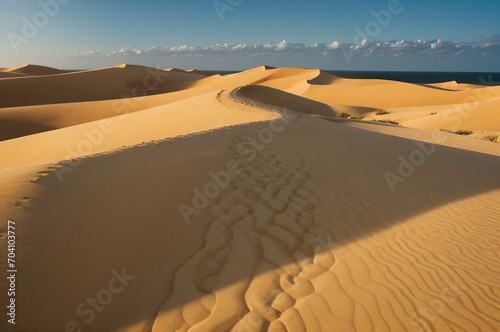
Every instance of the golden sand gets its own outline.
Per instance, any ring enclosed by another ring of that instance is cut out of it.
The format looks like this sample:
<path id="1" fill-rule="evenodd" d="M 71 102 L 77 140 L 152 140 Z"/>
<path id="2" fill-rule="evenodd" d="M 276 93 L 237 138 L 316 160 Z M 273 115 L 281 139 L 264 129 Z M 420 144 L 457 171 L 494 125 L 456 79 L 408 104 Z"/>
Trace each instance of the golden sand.
<path id="1" fill-rule="evenodd" d="M 73 73 L 32 65 L 0 71 L 0 178 L 1 269 L 6 270 L 7 220 L 15 221 L 17 241 L 17 331 L 70 331 L 77 327 L 91 331 L 500 331 L 500 145 L 485 138 L 500 133 L 500 87 L 447 83 L 420 85 L 383 80 L 343 79 L 318 70 L 261 67 L 227 76 L 175 69 L 163 70 L 127 65 Z M 0 285 L 2 303 L 6 303 L 7 284 Z M 470 130 L 472 137 L 450 133 L 459 130 Z M 336 118 L 342 112 L 363 120 Z M 96 308 L 86 301 L 97 298 Z M 2 317 L 0 327 L 3 331 L 7 323 Z M 387 119 L 401 125 L 379 122 Z"/>

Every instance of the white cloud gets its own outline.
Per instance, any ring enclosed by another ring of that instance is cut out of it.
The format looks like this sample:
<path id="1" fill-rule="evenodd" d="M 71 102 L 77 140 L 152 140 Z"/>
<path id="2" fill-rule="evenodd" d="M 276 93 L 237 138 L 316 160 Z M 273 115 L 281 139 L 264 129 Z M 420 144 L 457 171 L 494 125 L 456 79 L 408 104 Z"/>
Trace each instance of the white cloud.
<path id="1" fill-rule="evenodd" d="M 275 50 L 278 51 L 283 51 L 289 48 L 289 44 L 284 40 L 283 41 L 277 44 Z"/>
<path id="2" fill-rule="evenodd" d="M 500 38 L 493 38 L 489 36 L 480 42 L 464 44 L 456 43 L 440 39 L 427 41 L 411 41 L 403 40 L 399 41 L 379 42 L 370 41 L 365 39 L 359 45 L 347 44 L 335 41 L 329 45 L 318 43 L 312 45 L 296 44 L 291 44 L 285 41 L 275 44 L 254 45 L 240 44 L 218 44 L 202 48 L 188 45 L 173 47 L 153 47 L 143 50 L 127 47 L 111 53 L 108 57 L 121 56 L 134 56 L 147 55 L 168 56 L 178 53 L 198 55 L 235 55 L 272 54 L 279 55 L 284 53 L 307 54 L 315 53 L 324 54 L 328 51 L 340 49 L 352 56 L 369 54 L 395 56 L 403 54 L 410 56 L 420 54 L 433 55 L 461 55 L 482 54 L 491 51 L 499 52 Z M 83 53 L 73 53 L 68 56 L 72 57 L 106 56 L 100 51 L 91 51 Z"/>
<path id="3" fill-rule="evenodd" d="M 250 45 L 246 44 L 218 44 L 206 47 L 199 47 L 186 45 L 174 47 L 152 47 L 148 49 L 136 49 L 129 46 L 107 55 L 99 51 L 91 51 L 83 53 L 73 53 L 64 58 L 76 60 L 96 58 L 105 59 L 109 62 L 117 62 L 117 57 L 124 58 L 119 62 L 127 62 L 142 63 L 143 59 L 156 59 L 158 63 L 172 59 L 211 59 L 224 59 L 242 67 L 257 64 L 259 60 L 264 63 L 285 63 L 292 66 L 315 66 L 318 59 L 323 59 L 318 65 L 333 67 L 338 66 L 348 67 L 344 59 L 349 59 L 349 62 L 359 60 L 362 65 L 372 61 L 375 65 L 383 62 L 385 67 L 392 67 L 390 59 L 404 59 L 413 60 L 425 66 L 428 59 L 455 59 L 454 66 L 465 67 L 460 64 L 480 63 L 482 58 L 489 57 L 493 67 L 498 68 L 493 58 L 500 56 L 500 35 L 485 35 L 476 42 L 458 42 L 446 41 L 441 39 L 425 41 L 421 40 L 413 41 L 408 40 L 378 41 L 363 40 L 360 44 L 356 45 L 335 41 L 330 44 L 318 43 L 308 45 L 283 41 L 275 44 L 271 43 Z M 193 65 L 204 66 L 203 64 L 193 63 Z M 447 65 L 446 61 L 442 60 L 442 64 Z"/>
<path id="4" fill-rule="evenodd" d="M 89 57 L 98 56 L 96 57 L 102 56 L 106 56 L 99 50 L 95 50 L 97 51 L 90 51 L 82 53 L 72 53 L 68 55 L 71 57 Z"/>
<path id="5" fill-rule="evenodd" d="M 329 48 L 333 49 L 337 49 L 341 47 L 343 45 L 340 43 L 341 42 L 335 41 L 331 44 L 326 46 Z"/>

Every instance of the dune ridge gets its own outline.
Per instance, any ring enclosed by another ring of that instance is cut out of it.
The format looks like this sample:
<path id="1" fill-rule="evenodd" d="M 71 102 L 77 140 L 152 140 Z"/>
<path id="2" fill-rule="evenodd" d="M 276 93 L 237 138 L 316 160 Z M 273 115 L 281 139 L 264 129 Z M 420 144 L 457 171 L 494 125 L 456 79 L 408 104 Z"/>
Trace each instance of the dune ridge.
<path id="1" fill-rule="evenodd" d="M 231 75 L 209 77 L 172 70 L 160 74 L 167 81 L 159 88 L 173 91 L 119 99 L 121 105 L 133 105 L 114 113 L 111 100 L 98 100 L 90 88 L 70 96 L 53 95 L 54 104 L 38 105 L 42 97 L 35 94 L 26 106 L 14 97 L 4 102 L 18 105 L 0 108 L 0 125 L 13 130 L 0 141 L 0 194 L 1 255 L 6 258 L 6 219 L 17 222 L 19 280 L 20 330 L 62 330 L 72 322 L 83 330 L 104 331 L 492 331 L 500 330 L 499 230 L 500 166 L 498 143 L 436 131 L 379 123 L 369 119 L 401 116 L 405 120 L 409 112 L 429 112 L 423 108 L 455 107 L 466 97 L 477 97 L 477 114 L 461 117 L 461 126 L 494 133 L 488 125 L 500 116 L 488 106 L 498 98 L 498 88 L 475 87 L 480 97 L 470 87 L 416 86 L 398 82 L 342 79 L 317 70 L 261 67 Z M 108 86 L 99 97 L 107 98 L 134 86 L 141 75 L 149 75 L 148 67 L 126 66 L 80 73 L 45 75 L 46 81 L 55 84 L 68 75 L 80 85 L 91 84 L 106 76 L 118 86 Z M 77 312 L 78 306 L 107 286 L 114 271 L 125 271 L 130 277 L 123 289 L 90 320 Z M 38 82 L 25 77 L 0 79 L 0 86 L 30 87 Z M 345 112 L 366 117 L 362 121 L 335 118 Z M 386 173 L 398 174 L 403 180 L 390 187 Z M 410 163 L 411 175 L 399 171 L 402 158 Z M 374 115 L 383 103 L 391 114 Z M 416 150 L 425 160 L 411 162 Z M 421 97 L 404 100 L 410 93 Z M 121 81 L 133 77 L 134 85 Z M 0 285 L 3 300 L 6 285 Z"/>

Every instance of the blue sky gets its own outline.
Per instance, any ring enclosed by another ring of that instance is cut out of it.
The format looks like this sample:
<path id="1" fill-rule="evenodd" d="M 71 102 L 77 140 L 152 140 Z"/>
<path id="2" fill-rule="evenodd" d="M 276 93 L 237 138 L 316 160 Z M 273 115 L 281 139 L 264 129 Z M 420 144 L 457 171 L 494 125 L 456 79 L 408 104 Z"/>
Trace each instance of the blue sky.
<path id="1" fill-rule="evenodd" d="M 289 45 L 322 43 L 329 45 L 335 41 L 351 44 L 357 44 L 356 31 L 366 32 L 367 26 L 375 30 L 364 36 L 373 41 L 430 41 L 439 39 L 456 44 L 480 42 L 482 35 L 500 35 L 500 1 L 402 0 L 365 1 L 355 0 L 344 1 L 250 0 L 162 0 L 131 1 L 127 0 L 43 0 L 39 1 L 0 0 L 0 66 L 7 67 L 31 63 L 78 68 L 91 68 L 128 62 L 160 66 L 176 65 L 206 69 L 245 69 L 264 61 L 304 67 L 326 66 L 330 69 L 341 69 L 359 65 L 362 69 L 387 70 L 391 62 L 384 52 L 371 58 L 364 52 L 364 63 L 361 54 L 351 54 L 351 63 L 322 52 L 324 59 L 301 53 L 301 47 L 290 47 L 287 52 L 275 54 L 247 54 L 238 60 L 220 61 L 226 56 L 221 52 L 215 62 L 212 55 L 192 53 L 191 58 L 169 53 L 150 55 L 138 53 L 112 57 L 112 53 L 127 47 L 134 50 L 146 50 L 153 47 L 170 48 L 185 45 L 204 48 L 219 44 L 275 45 L 285 40 Z M 414 63 L 417 69 L 438 70 L 440 65 L 455 66 L 457 70 L 500 70 L 499 64 L 494 61 L 498 46 L 487 50 L 467 51 L 461 63 L 459 58 L 452 61 L 435 60 L 430 63 L 421 55 L 413 61 L 401 61 L 401 67 Z M 34 24 L 34 14 L 41 22 L 36 34 L 27 38 L 22 32 L 27 20 Z M 43 23 L 44 7 L 39 3 L 57 3 L 58 12 Z M 390 13 L 390 21 L 377 21 L 372 13 Z M 99 56 L 69 56 L 76 53 L 81 55 L 100 50 Z M 391 4 L 398 9 L 396 14 L 387 10 Z M 218 13 L 214 2 L 221 8 Z M 17 46 L 13 47 L 13 40 L 17 41 Z M 214 68 L 228 66 L 233 68 Z"/>

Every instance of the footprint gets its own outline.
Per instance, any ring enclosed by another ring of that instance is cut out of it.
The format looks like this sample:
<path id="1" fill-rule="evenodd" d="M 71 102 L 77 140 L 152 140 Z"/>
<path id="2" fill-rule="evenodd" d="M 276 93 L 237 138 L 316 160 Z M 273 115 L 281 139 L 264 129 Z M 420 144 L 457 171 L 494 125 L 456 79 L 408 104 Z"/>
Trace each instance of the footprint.
<path id="1" fill-rule="evenodd" d="M 37 183 L 40 178 L 41 177 L 34 177 L 30 179 L 30 182 L 33 183 Z"/>
<path id="2" fill-rule="evenodd" d="M 14 203 L 15 206 L 22 207 L 24 203 L 30 200 L 30 197 L 26 196 L 25 196 L 20 200 L 15 200 Z"/>

